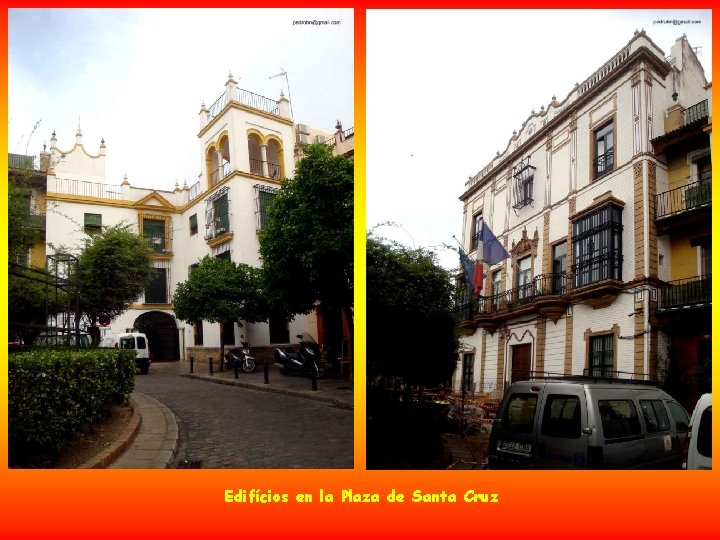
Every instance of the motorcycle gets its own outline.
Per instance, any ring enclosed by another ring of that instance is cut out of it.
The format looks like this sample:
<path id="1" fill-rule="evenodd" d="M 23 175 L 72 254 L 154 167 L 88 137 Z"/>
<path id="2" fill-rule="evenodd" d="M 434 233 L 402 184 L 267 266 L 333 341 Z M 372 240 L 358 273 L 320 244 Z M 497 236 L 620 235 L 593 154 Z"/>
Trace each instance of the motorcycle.
<path id="1" fill-rule="evenodd" d="M 314 340 L 309 334 L 295 336 L 299 339 L 299 347 L 297 352 L 285 351 L 277 347 L 274 352 L 275 366 L 279 367 L 281 372 L 285 375 L 302 375 L 311 376 L 314 369 L 316 378 L 320 378 L 324 376 L 325 372 L 325 366 L 321 360 L 317 343 Z"/>
<path id="2" fill-rule="evenodd" d="M 234 370 L 236 366 L 244 372 L 249 373 L 254 372 L 256 368 L 256 363 L 253 357 L 250 356 L 249 352 L 249 344 L 244 341 L 242 349 L 232 349 L 227 351 L 224 358 L 224 368 L 229 371 Z"/>

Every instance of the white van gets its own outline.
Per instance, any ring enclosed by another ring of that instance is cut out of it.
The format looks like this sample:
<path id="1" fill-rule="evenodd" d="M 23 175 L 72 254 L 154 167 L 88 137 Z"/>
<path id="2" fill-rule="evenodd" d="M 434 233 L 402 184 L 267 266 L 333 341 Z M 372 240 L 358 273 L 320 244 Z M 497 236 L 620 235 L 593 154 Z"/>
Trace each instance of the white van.
<path id="1" fill-rule="evenodd" d="M 712 405 L 711 392 L 701 396 L 696 405 L 691 417 L 688 432 L 687 450 L 683 465 L 683 467 L 689 470 L 700 469 L 712 469 Z"/>
<path id="2" fill-rule="evenodd" d="M 134 333 L 124 333 L 116 334 L 112 333 L 106 334 L 100 342 L 99 347 L 106 348 L 134 349 L 136 352 L 136 364 L 141 374 L 147 374 L 149 371 L 149 367 L 152 362 L 149 349 L 147 337 L 145 334 L 133 332 Z"/>
<path id="3" fill-rule="evenodd" d="M 515 382 L 507 389 L 492 428 L 489 444 L 489 469 L 572 469 L 576 468 L 605 469 L 619 469 L 640 468 L 651 469 L 680 468 L 689 420 L 687 413 L 673 398 L 659 388 L 630 380 L 569 376 L 564 378 Z"/>

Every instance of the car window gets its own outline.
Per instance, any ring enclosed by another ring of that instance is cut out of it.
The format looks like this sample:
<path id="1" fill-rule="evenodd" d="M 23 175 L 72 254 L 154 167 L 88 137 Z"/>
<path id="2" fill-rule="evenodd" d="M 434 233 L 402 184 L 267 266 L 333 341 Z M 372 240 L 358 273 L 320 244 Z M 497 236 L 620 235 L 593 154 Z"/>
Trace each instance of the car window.
<path id="1" fill-rule="evenodd" d="M 130 336 L 126 337 L 122 337 L 119 341 L 121 350 L 122 349 L 134 349 L 135 347 L 135 341 L 134 337 Z"/>
<path id="2" fill-rule="evenodd" d="M 683 423 L 686 429 L 689 424 L 690 419 L 688 414 L 682 406 L 677 403 L 673 401 L 668 401 L 667 404 L 676 427 L 678 423 Z"/>
<path id="3" fill-rule="evenodd" d="M 145 339 L 143 336 L 138 336 L 137 339 L 137 348 L 140 349 L 144 349 L 146 348 L 146 344 Z"/>
<path id="4" fill-rule="evenodd" d="M 670 421 L 661 400 L 640 400 L 640 406 L 646 423 L 647 429 L 649 433 L 665 431 L 670 431 Z"/>
<path id="5" fill-rule="evenodd" d="M 631 400 L 599 400 L 598 405 L 605 438 L 610 439 L 637 436 L 641 434 L 641 428 L 639 419 L 635 405 Z"/>
<path id="6" fill-rule="evenodd" d="M 707 407 L 703 412 L 699 423 L 697 444 L 698 452 L 705 457 L 712 458 L 712 430 L 711 407 Z"/>
<path id="7" fill-rule="evenodd" d="M 547 436 L 569 438 L 578 438 L 581 434 L 581 429 L 580 402 L 578 396 L 560 395 L 549 395 L 546 401 L 543 413 L 543 420 L 541 430 L 542 434 Z"/>
<path id="8" fill-rule="evenodd" d="M 538 398 L 536 394 L 514 394 L 509 399 L 502 418 L 502 425 L 505 429 L 516 432 L 528 433 L 532 432 L 535 413 Z"/>

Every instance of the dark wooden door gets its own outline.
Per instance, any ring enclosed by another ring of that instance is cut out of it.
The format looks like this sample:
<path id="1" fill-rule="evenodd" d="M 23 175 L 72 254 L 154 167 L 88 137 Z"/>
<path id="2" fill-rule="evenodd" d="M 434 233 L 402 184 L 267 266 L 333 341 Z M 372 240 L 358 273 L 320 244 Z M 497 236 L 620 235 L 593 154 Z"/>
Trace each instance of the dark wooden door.
<path id="1" fill-rule="evenodd" d="M 523 344 L 521 345 L 516 345 L 512 347 L 512 361 L 511 382 L 526 380 L 530 379 L 531 355 L 531 344 Z"/>

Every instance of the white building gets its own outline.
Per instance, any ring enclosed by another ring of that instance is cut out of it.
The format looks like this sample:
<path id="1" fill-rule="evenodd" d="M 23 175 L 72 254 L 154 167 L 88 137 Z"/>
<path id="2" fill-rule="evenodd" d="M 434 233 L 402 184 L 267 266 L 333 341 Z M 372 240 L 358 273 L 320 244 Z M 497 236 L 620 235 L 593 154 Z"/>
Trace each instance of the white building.
<path id="1" fill-rule="evenodd" d="M 198 181 L 193 185 L 175 185 L 173 190 L 167 191 L 135 187 L 127 176 L 119 186 L 106 183 L 104 140 L 95 154 L 85 149 L 79 127 L 73 148 L 61 149 L 53 132 L 50 150 L 41 154 L 41 163 L 47 166 L 47 210 L 46 255 L 51 255 L 55 246 L 76 247 L 89 232 L 104 226 L 127 222 L 156 247 L 153 256 L 154 276 L 145 293 L 123 314 L 109 323 L 105 331 L 119 331 L 151 325 L 150 345 L 155 359 L 183 359 L 192 354 L 199 361 L 216 351 L 222 339 L 228 345 L 249 341 L 254 348 L 289 343 L 295 334 L 306 332 L 318 336 L 314 316 L 299 316 L 290 322 L 284 317 L 272 318 L 268 324 L 221 325 L 205 323 L 193 327 L 175 318 L 171 301 L 177 283 L 187 280 L 190 267 L 207 255 L 221 257 L 260 267 L 258 233 L 265 224 L 265 209 L 279 187 L 281 178 L 292 175 L 298 153 L 296 144 L 319 142 L 336 147 L 336 152 L 346 154 L 349 137 L 339 129 L 334 135 L 313 130 L 315 140 L 300 141 L 300 131 L 309 128 L 296 126 L 291 117 L 289 101 L 282 95 L 277 101 L 240 89 L 230 74 L 223 93 L 209 108 L 203 104 L 199 113 L 199 141 L 202 166 Z"/>
<path id="2" fill-rule="evenodd" d="M 674 106 L 685 109 L 711 97 L 702 68 L 685 37 L 679 38 L 667 55 L 642 31 L 560 101 L 554 98 L 539 111 L 534 111 L 508 141 L 505 149 L 465 184 L 463 244 L 471 259 L 479 258 L 479 232 L 485 223 L 513 257 L 488 268 L 482 290 L 474 300 L 469 293 L 463 318 L 463 349 L 453 383 L 456 391 L 499 396 L 508 383 L 538 374 L 585 374 L 656 379 L 669 347 L 666 333 L 656 325 L 655 316 L 669 273 L 670 247 L 658 240 L 655 215 L 655 195 L 668 190 L 668 165 L 654 153 L 651 141 L 665 132 L 665 117 Z"/>

